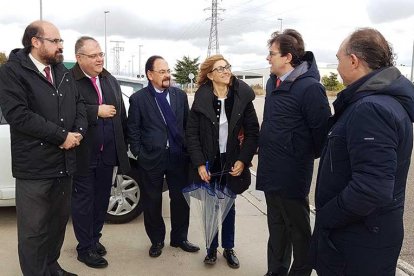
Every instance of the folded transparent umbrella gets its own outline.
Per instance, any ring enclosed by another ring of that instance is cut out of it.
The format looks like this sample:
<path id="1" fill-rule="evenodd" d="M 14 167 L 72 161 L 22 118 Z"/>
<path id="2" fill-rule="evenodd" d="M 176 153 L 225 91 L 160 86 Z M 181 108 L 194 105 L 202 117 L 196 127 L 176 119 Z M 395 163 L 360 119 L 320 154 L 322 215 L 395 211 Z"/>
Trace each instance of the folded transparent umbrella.
<path id="1" fill-rule="evenodd" d="M 208 249 L 211 244 L 213 239 L 218 232 L 218 228 L 222 223 L 229 211 L 235 200 L 236 196 L 233 192 L 226 187 L 221 186 L 217 182 L 211 183 L 201 182 L 203 183 L 194 183 L 182 190 L 185 199 L 192 210 L 201 220 L 206 247 Z"/>

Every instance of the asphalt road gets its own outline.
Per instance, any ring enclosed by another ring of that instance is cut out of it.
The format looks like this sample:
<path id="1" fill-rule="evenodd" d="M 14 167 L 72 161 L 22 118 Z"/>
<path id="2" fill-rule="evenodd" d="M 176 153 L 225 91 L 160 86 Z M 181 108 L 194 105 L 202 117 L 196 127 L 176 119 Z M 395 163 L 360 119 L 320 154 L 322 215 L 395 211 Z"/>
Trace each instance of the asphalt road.
<path id="1" fill-rule="evenodd" d="M 404 261 L 414 266 L 414 156 L 412 156 L 410 169 L 408 175 L 406 192 L 406 196 L 404 218 L 405 235 L 400 257 Z M 257 97 L 254 103 L 259 120 L 261 124 L 263 116 L 264 97 Z M 319 159 L 315 161 L 313 178 L 310 195 L 309 196 L 310 200 L 310 204 L 314 206 L 314 193 L 315 183 L 319 161 Z M 254 165 L 253 169 L 256 170 L 257 166 L 257 156 L 254 157 L 253 164 Z M 331 103 L 335 99 L 330 99 Z"/>

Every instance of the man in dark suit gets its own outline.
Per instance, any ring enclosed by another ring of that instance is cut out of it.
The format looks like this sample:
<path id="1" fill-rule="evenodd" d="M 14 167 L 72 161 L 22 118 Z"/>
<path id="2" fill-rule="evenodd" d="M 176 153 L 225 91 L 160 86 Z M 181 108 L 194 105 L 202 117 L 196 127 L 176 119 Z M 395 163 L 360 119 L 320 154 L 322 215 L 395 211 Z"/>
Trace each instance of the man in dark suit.
<path id="1" fill-rule="evenodd" d="M 127 153 L 127 149 L 123 133 L 126 128 L 126 113 L 119 84 L 111 74 L 103 68 L 104 55 L 97 41 L 91 37 L 83 36 L 76 41 L 75 48 L 77 63 L 71 70 L 77 87 L 85 102 L 89 130 L 81 146 L 77 148 L 77 171 L 74 177 L 74 184 L 72 194 L 72 215 L 75 234 L 79 243 L 76 248 L 78 253 L 78 260 L 90 267 L 97 268 L 107 267 L 108 263 L 103 257 L 106 253 L 106 248 L 100 243 L 101 233 L 108 206 L 114 170 L 115 165 L 123 172 L 127 172 L 130 168 Z"/>
<path id="2" fill-rule="evenodd" d="M 22 41 L 24 49 L 15 49 L 10 53 L 8 62 L 0 68 L 0 104 L 3 114 L 10 126 L 12 163 L 12 171 L 16 181 L 16 204 L 19 260 L 23 275 L 40 276 L 75 275 L 64 270 L 60 267 L 58 260 L 64 239 L 66 226 L 70 213 L 70 193 L 72 186 L 72 176 L 76 168 L 76 156 L 75 149 L 85 135 L 87 127 L 85 108 L 81 97 L 68 70 L 63 66 L 63 41 L 57 28 L 52 23 L 45 21 L 35 21 L 26 27 Z"/>
<path id="3" fill-rule="evenodd" d="M 183 187 L 187 184 L 188 166 L 188 158 L 185 153 L 184 132 L 189 108 L 186 94 L 181 90 L 170 86 L 170 70 L 166 61 L 161 56 L 152 56 L 146 62 L 145 71 L 149 82 L 148 86 L 133 94 L 130 100 L 128 123 L 128 138 L 131 152 L 137 157 L 141 181 L 144 186 L 146 194 L 146 201 L 144 213 L 144 222 L 146 231 L 152 244 L 148 254 L 152 257 L 157 257 L 161 255 L 165 236 L 165 226 L 162 216 L 162 195 L 163 181 L 165 176 L 169 188 L 172 229 L 170 239 L 170 246 L 179 247 L 186 252 L 196 252 L 200 248 L 187 241 L 189 221 L 189 208 L 181 192 Z"/>

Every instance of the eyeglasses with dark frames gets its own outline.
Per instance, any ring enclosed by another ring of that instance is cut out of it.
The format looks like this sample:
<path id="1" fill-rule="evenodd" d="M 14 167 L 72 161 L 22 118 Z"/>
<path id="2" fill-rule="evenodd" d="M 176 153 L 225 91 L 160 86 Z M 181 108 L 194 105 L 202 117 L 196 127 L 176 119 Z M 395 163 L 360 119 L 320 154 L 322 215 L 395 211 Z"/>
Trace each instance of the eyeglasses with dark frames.
<path id="1" fill-rule="evenodd" d="M 91 59 L 97 59 L 98 57 L 101 58 L 105 57 L 105 53 L 103 52 L 99 52 L 101 53 L 94 54 L 90 54 L 78 53 L 78 55 L 82 55 L 87 57 Z"/>
<path id="2" fill-rule="evenodd" d="M 171 73 L 171 70 L 169 69 L 165 70 L 150 70 L 150 71 L 158 73 L 162 75 L 169 74 Z"/>
<path id="3" fill-rule="evenodd" d="M 231 67 L 233 67 L 229 64 L 227 64 L 227 65 L 223 67 L 224 66 L 220 66 L 215 68 L 210 71 L 210 72 L 217 71 L 218 73 L 222 73 L 226 70 L 231 71 Z"/>
<path id="4" fill-rule="evenodd" d="M 57 45 L 58 44 L 63 44 L 64 42 L 64 40 L 62 39 L 57 39 L 59 38 L 53 39 L 49 38 L 41 37 L 36 36 L 37 39 L 44 40 L 48 41 Z"/>

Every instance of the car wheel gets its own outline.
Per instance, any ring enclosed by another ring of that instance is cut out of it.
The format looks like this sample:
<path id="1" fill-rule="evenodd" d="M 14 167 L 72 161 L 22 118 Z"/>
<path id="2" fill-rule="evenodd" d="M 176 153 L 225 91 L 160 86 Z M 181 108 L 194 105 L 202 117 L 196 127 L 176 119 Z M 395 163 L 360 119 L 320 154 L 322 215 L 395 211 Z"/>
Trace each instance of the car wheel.
<path id="1" fill-rule="evenodd" d="M 128 173 L 124 175 L 120 174 L 116 176 L 116 180 L 111 189 L 111 194 L 110 196 L 106 219 L 107 222 L 116 224 L 125 223 L 130 221 L 137 217 L 142 213 L 143 209 L 143 202 L 142 198 L 143 192 L 139 184 L 137 172 L 133 169 Z"/>

